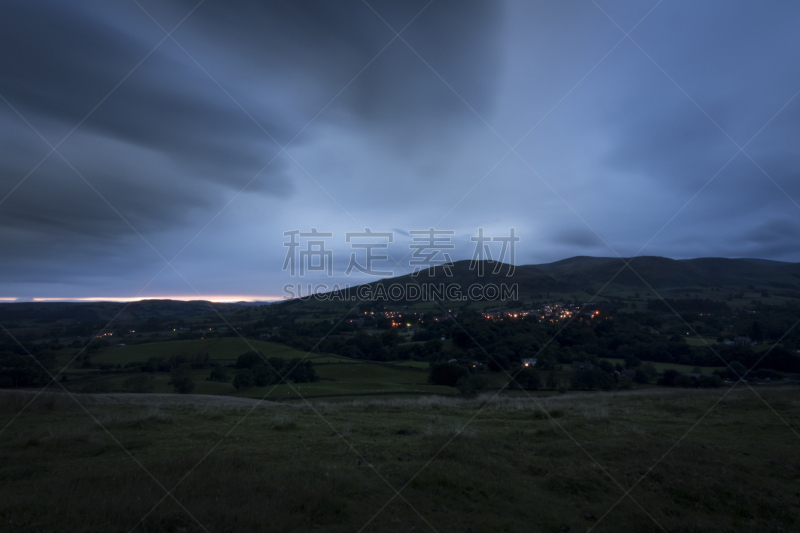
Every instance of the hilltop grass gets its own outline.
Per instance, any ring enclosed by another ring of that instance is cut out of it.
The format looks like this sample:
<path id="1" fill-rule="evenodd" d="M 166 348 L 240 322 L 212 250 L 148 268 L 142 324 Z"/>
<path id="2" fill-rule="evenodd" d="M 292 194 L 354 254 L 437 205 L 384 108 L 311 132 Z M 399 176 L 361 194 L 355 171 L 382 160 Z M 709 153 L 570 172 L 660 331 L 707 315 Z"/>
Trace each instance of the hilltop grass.
<path id="1" fill-rule="evenodd" d="M 160 406 L 161 397 L 136 396 L 144 404 L 104 403 L 115 395 L 78 397 L 114 437 L 166 488 L 179 484 L 172 493 L 190 515 L 169 498 L 154 509 L 134 531 L 200 531 L 192 515 L 210 531 L 360 531 L 495 531 L 582 531 L 596 524 L 596 532 L 694 531 L 796 531 L 800 526 L 798 437 L 750 391 L 735 389 L 673 449 L 669 450 L 722 395 L 721 391 L 648 389 L 623 393 L 592 393 L 542 397 L 540 403 L 521 397 L 478 398 L 472 401 L 432 397 L 404 400 L 300 404 L 262 403 L 245 418 L 249 409 L 242 399 L 172 396 L 187 405 Z M 130 531 L 165 494 L 155 481 L 80 409 L 62 395 L 45 394 L 0 435 L 0 524 L 13 531 Z M 800 420 L 800 389 L 785 387 L 758 390 L 781 417 L 795 428 Z M 30 396 L 4 392 L 0 396 L 0 423 L 7 424 Z M 624 494 L 616 482 L 626 489 L 648 474 L 615 509 L 598 521 Z"/>

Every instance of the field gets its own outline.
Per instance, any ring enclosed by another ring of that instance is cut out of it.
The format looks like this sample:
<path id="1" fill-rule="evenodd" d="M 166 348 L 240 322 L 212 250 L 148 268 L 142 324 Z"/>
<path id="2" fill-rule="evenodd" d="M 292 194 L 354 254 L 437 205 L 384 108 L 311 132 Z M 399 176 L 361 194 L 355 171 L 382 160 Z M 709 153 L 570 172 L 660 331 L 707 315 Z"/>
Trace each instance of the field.
<path id="1" fill-rule="evenodd" d="M 128 346 L 118 346 L 105 351 L 93 358 L 93 362 L 100 364 L 124 364 L 132 362 L 143 362 L 152 357 L 161 357 L 168 358 L 174 356 L 182 355 L 191 357 L 196 355 L 207 353 L 212 360 L 235 361 L 236 358 L 249 350 L 249 345 L 244 343 L 240 338 L 227 337 L 198 340 L 182 340 L 141 344 Z M 307 354 L 283 345 L 251 339 L 247 342 L 267 357 L 300 358 Z"/>
<path id="2" fill-rule="evenodd" d="M 327 364 L 314 366 L 321 381 L 294 385 L 282 385 L 248 389 L 235 395 L 253 398 L 261 398 L 268 394 L 267 399 L 298 399 L 297 389 L 304 397 L 403 394 L 453 394 L 454 388 L 428 384 L 428 372 L 418 369 L 397 367 L 372 363 L 360 363 L 352 360 L 342 364 Z M 232 394 L 234 388 L 229 384 Z"/>
<path id="3" fill-rule="evenodd" d="M 659 373 L 663 373 L 666 370 L 675 370 L 682 373 L 691 373 L 694 371 L 695 367 L 688 365 L 683 365 L 674 363 L 652 362 L 653 365 Z M 721 367 L 699 367 L 700 373 L 709 374 L 716 370 L 722 370 L 725 368 L 720 366 Z M 621 363 L 624 367 L 624 360 L 617 358 L 603 358 L 605 359 L 613 364 Z"/>
<path id="4" fill-rule="evenodd" d="M 739 387 L 717 404 L 724 391 L 650 389 L 613 393 L 595 393 L 464 399 L 437 397 L 339 402 L 273 403 L 227 397 L 128 395 L 77 395 L 92 417 L 63 395 L 46 393 L 0 434 L 0 524 L 13 531 L 457 531 L 561 532 L 736 531 L 797 531 L 800 526 L 798 435 L 795 428 L 800 420 L 800 389 L 774 385 L 758 389 L 775 414 L 749 390 Z M 33 394 L 0 392 L 2 427 L 29 401 Z M 330 370 L 348 375 L 344 366 Z"/>
<path id="5" fill-rule="evenodd" d="M 193 392 L 197 394 L 238 396 L 251 398 L 284 399 L 299 399 L 298 391 L 304 397 L 346 397 L 370 395 L 382 396 L 386 395 L 453 394 L 454 388 L 428 384 L 428 362 L 404 361 L 385 363 L 363 361 L 329 354 L 307 354 L 279 344 L 254 340 L 248 341 L 266 357 L 305 358 L 312 362 L 320 380 L 316 382 L 294 385 L 287 384 L 265 387 L 251 387 L 237 392 L 229 379 L 223 383 L 208 380 L 209 368 L 187 371 L 195 385 Z M 153 357 L 168 358 L 180 355 L 192 357 L 198 354 L 208 354 L 213 364 L 221 363 L 230 366 L 249 347 L 238 338 L 215 338 L 200 340 L 182 340 L 113 347 L 94 356 L 92 362 L 113 367 L 135 362 L 144 362 Z M 105 392 L 126 391 L 125 381 L 133 376 L 142 376 L 140 372 L 114 368 L 104 372 L 90 369 L 72 368 L 67 371 L 69 388 L 79 391 Z M 157 372 L 152 375 L 153 393 L 175 392 L 168 372 Z M 229 368 L 232 377 L 236 369 Z M 498 389 L 504 380 L 500 379 L 497 385 Z"/>

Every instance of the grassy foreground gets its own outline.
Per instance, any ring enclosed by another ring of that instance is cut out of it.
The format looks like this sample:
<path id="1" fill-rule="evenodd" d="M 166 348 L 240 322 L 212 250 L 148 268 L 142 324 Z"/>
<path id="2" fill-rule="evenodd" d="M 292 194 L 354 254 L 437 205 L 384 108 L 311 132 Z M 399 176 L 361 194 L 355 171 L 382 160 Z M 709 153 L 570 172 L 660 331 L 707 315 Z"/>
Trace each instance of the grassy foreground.
<path id="1" fill-rule="evenodd" d="M 777 415 L 747 388 L 735 389 L 697 424 L 725 391 L 649 389 L 616 393 L 591 393 L 536 397 L 540 403 L 519 396 L 465 400 L 439 397 L 311 403 L 256 403 L 246 398 L 163 395 L 77 395 L 106 431 L 65 395 L 46 393 L 14 420 L 32 395 L 0 391 L 0 429 L 13 421 L 0 435 L 0 530 L 21 531 L 329 531 L 547 532 L 580 531 L 636 532 L 659 531 L 794 531 L 800 530 L 800 437 L 800 389 L 775 385 L 758 390 Z M 660 461 L 630 493 L 636 502 L 622 495 Z M 164 488 L 173 489 L 174 499 L 166 497 Z"/>

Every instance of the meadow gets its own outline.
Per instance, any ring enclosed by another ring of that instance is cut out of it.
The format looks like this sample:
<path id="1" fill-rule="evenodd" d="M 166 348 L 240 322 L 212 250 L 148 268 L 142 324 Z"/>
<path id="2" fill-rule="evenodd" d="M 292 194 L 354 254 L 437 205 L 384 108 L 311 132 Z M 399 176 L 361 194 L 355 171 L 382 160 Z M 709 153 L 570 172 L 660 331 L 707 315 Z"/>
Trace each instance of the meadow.
<path id="1" fill-rule="evenodd" d="M 0 463 L 0 525 L 12 531 L 331 531 L 534 532 L 763 531 L 797 531 L 800 527 L 800 460 L 797 456 L 800 389 L 785 384 L 758 388 L 768 406 L 742 384 L 733 389 L 641 389 L 629 391 L 507 396 L 483 395 L 471 400 L 440 396 L 339 401 L 263 402 L 226 396 L 114 394 L 75 395 L 86 411 L 65 394 L 43 393 L 8 425 L 34 393 L 0 391 Z M 331 369 L 346 380 L 347 368 Z"/>
<path id="2" fill-rule="evenodd" d="M 251 346 L 267 357 L 279 357 L 287 359 L 296 358 L 301 358 L 307 354 L 284 345 L 249 338 L 245 344 L 239 337 L 218 337 L 205 339 L 185 340 L 175 340 L 126 346 L 116 346 L 103 351 L 91 359 L 96 364 L 125 364 L 135 362 L 144 362 L 153 357 L 161 357 L 166 358 L 182 355 L 190 357 L 199 354 L 208 354 L 211 359 L 229 362 L 234 362 L 238 356 L 247 351 Z"/>

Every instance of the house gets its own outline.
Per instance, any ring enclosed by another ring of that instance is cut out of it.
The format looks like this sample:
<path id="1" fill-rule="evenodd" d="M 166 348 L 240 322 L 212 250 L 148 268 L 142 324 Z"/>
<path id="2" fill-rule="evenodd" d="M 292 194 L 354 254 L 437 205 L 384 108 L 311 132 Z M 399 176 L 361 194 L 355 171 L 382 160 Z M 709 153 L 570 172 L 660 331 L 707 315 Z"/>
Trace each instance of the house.
<path id="1" fill-rule="evenodd" d="M 261 336 L 259 337 L 264 338 L 268 338 L 266 339 L 270 338 L 270 334 L 266 333 L 263 333 L 259 335 Z"/>
<path id="2" fill-rule="evenodd" d="M 635 369 L 625 369 L 620 372 L 619 373 L 620 377 L 624 379 L 632 379 L 634 378 L 636 373 Z"/>
<path id="3" fill-rule="evenodd" d="M 733 340 L 735 344 L 739 345 L 743 345 L 752 344 L 752 340 L 747 336 L 738 336 L 733 339 Z"/>
<path id="4" fill-rule="evenodd" d="M 593 364 L 589 363 L 581 362 L 577 361 L 573 361 L 571 364 L 571 368 L 573 371 L 584 370 L 593 370 L 594 366 Z"/>
<path id="5" fill-rule="evenodd" d="M 535 366 L 537 362 L 537 358 L 524 358 L 521 360 L 522 366 L 527 367 L 531 367 Z"/>

